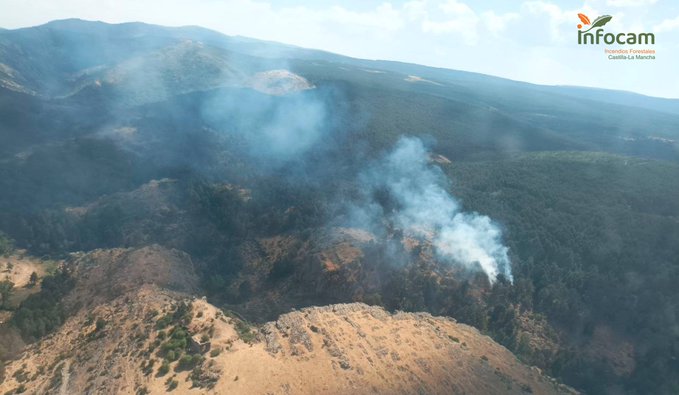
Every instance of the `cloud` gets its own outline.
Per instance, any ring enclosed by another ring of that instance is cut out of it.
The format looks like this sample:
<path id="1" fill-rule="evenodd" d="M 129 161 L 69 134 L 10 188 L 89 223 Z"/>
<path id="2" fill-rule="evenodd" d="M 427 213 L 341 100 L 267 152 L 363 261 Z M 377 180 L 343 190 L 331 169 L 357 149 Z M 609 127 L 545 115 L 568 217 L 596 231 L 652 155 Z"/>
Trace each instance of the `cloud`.
<path id="1" fill-rule="evenodd" d="M 557 45 L 569 47 L 574 44 L 573 38 L 576 31 L 576 26 L 580 21 L 577 16 L 578 13 L 583 13 L 590 16 L 592 20 L 597 16 L 603 14 L 586 3 L 571 9 L 565 9 L 553 2 L 538 0 L 532 0 L 522 3 L 520 10 L 521 25 L 518 29 L 520 36 L 520 40 L 529 43 L 552 46 Z"/>
<path id="2" fill-rule="evenodd" d="M 486 28 L 493 34 L 498 34 L 502 32 L 506 29 L 508 24 L 513 21 L 520 19 L 520 15 L 515 12 L 511 12 L 503 14 L 496 14 L 493 10 L 482 13 L 482 19 Z"/>
<path id="3" fill-rule="evenodd" d="M 563 29 L 563 25 L 574 20 L 577 13 L 562 10 L 557 4 L 541 1 L 529 1 L 522 4 L 522 13 L 528 18 L 527 25 L 533 31 L 540 31 L 539 25 L 543 27 L 543 31 L 549 32 L 549 38 L 553 41 L 563 41 L 567 33 Z M 537 34 L 535 38 L 541 38 Z"/>
<path id="4" fill-rule="evenodd" d="M 428 2 L 411 3 L 407 6 L 411 12 L 415 9 L 416 13 L 410 15 L 417 15 L 421 20 L 421 28 L 424 33 L 443 34 L 456 34 L 461 36 L 466 44 L 476 44 L 478 40 L 478 26 L 480 19 L 476 12 L 466 4 L 455 0 L 448 0 L 437 4 L 437 7 L 428 7 Z M 444 18 L 431 17 L 440 15 Z"/>
<path id="5" fill-rule="evenodd" d="M 389 3 L 383 3 L 374 9 L 361 12 L 353 11 L 341 6 L 333 6 L 326 9 L 315 10 L 305 7 L 284 8 L 280 11 L 287 17 L 296 18 L 289 20 L 304 21 L 313 21 L 320 24 L 329 23 L 335 23 L 340 25 L 389 31 L 396 31 L 402 29 L 404 25 L 401 12 Z"/>
<path id="6" fill-rule="evenodd" d="M 649 6 L 655 4 L 658 0 L 607 0 L 606 4 L 609 6 L 622 7 L 632 7 Z"/>
<path id="7" fill-rule="evenodd" d="M 673 31 L 674 30 L 679 29 L 679 16 L 676 17 L 672 19 L 666 19 L 654 27 L 653 31 L 657 33 Z"/>

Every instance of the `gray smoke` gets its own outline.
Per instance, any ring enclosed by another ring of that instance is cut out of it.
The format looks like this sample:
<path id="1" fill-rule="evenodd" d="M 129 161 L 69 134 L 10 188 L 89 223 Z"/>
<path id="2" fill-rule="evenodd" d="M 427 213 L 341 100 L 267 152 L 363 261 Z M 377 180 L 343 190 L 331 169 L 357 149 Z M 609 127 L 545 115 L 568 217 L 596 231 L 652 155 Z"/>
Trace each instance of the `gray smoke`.
<path id="1" fill-rule="evenodd" d="M 299 157 L 314 147 L 322 138 L 327 130 L 327 115 L 324 93 L 316 91 L 298 92 L 283 96 L 272 96 L 257 92 L 241 90 L 226 90 L 209 102 L 202 111 L 204 117 L 217 123 L 227 131 L 241 138 L 245 143 L 246 150 L 253 158 L 267 161 L 274 166 Z"/>
<path id="2" fill-rule="evenodd" d="M 328 110 L 335 99 L 332 89 L 322 87 L 318 88 L 303 77 L 294 73 L 286 62 L 281 60 L 269 65 L 274 68 L 260 71 L 264 65 L 259 65 L 243 72 L 243 76 L 237 85 L 228 86 L 228 81 L 224 81 L 224 88 L 212 92 L 210 98 L 203 103 L 201 110 L 202 119 L 222 135 L 231 138 L 229 146 L 238 145 L 241 152 L 246 155 L 251 163 L 256 163 L 260 169 L 274 169 L 282 167 L 292 162 L 304 162 L 310 154 L 317 151 L 333 130 L 333 121 L 336 117 Z"/>
<path id="3" fill-rule="evenodd" d="M 512 282 L 510 262 L 508 255 L 508 248 L 501 243 L 502 233 L 498 226 L 492 222 L 490 218 L 473 212 L 462 212 L 460 205 L 446 190 L 446 178 L 439 167 L 430 164 L 428 153 L 420 139 L 402 137 L 391 152 L 382 160 L 361 175 L 360 180 L 368 197 L 364 204 L 354 207 L 352 214 L 355 221 L 360 221 L 361 225 L 373 228 L 380 223 L 380 218 L 386 218 L 397 227 L 410 234 L 431 240 L 438 258 L 447 262 L 459 264 L 472 270 L 480 268 L 488 277 L 492 284 L 501 273 Z M 388 209 L 371 197 L 380 192 L 387 192 L 392 203 Z"/>

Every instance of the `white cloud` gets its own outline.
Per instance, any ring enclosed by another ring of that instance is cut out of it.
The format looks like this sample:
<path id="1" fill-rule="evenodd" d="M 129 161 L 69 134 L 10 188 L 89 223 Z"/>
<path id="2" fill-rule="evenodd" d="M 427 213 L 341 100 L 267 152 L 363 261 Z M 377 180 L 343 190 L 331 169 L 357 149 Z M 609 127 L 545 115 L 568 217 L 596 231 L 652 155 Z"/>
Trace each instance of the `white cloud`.
<path id="1" fill-rule="evenodd" d="M 647 6 L 655 4 L 658 0 L 607 0 L 606 4 L 609 6 L 622 7 L 634 7 Z"/>
<path id="2" fill-rule="evenodd" d="M 466 4 L 453 0 L 447 0 L 438 5 L 439 12 L 432 12 L 426 11 L 422 16 L 422 30 L 426 33 L 444 34 L 455 33 L 462 36 L 466 44 L 475 44 L 478 39 L 478 26 L 480 18 L 473 9 Z M 442 20 L 434 20 L 430 19 L 430 15 L 436 15 L 441 13 L 446 17 Z"/>
<path id="3" fill-rule="evenodd" d="M 572 38 L 580 21 L 577 14 L 582 13 L 589 15 L 592 20 L 597 16 L 602 14 L 586 3 L 584 5 L 571 9 L 564 9 L 552 2 L 537 0 L 535 1 L 527 1 L 521 4 L 522 36 L 529 42 L 537 42 L 546 45 L 561 45 L 570 46 L 573 42 Z"/>
<path id="4" fill-rule="evenodd" d="M 529 27 L 537 34 L 539 39 L 541 25 L 546 28 L 552 41 L 563 41 L 565 33 L 562 30 L 562 25 L 569 22 L 575 23 L 576 14 L 562 10 L 558 5 L 549 2 L 541 1 L 527 1 L 522 4 L 522 11 L 530 18 L 527 22 Z M 533 23 L 530 21 L 536 21 Z"/>
<path id="5" fill-rule="evenodd" d="M 515 12 L 511 12 L 497 15 L 494 11 L 490 10 L 482 13 L 482 19 L 486 28 L 494 34 L 498 34 L 502 32 L 506 29 L 508 24 L 512 21 L 520 19 L 520 15 Z"/>
<path id="6" fill-rule="evenodd" d="M 654 27 L 653 31 L 657 33 L 673 31 L 674 30 L 679 29 L 679 16 L 676 17 L 672 19 L 666 19 Z"/>
<path id="7" fill-rule="evenodd" d="M 445 14 L 449 15 L 458 16 L 463 15 L 474 14 L 474 11 L 467 5 L 463 3 L 459 2 L 455 0 L 447 0 L 438 6 Z"/>
<path id="8" fill-rule="evenodd" d="M 426 0 L 413 0 L 415 1 L 410 1 L 404 4 L 403 9 L 406 17 L 411 21 L 418 21 L 427 16 L 427 4 Z"/>
<path id="9" fill-rule="evenodd" d="M 284 13 L 288 14 L 292 17 L 298 17 L 294 20 L 312 20 L 318 23 L 324 23 L 329 22 L 341 24 L 347 26 L 352 26 L 390 31 L 395 31 L 403 28 L 404 24 L 401 13 L 397 10 L 389 3 L 385 3 L 380 5 L 373 10 L 362 12 L 352 11 L 341 6 L 333 6 L 327 9 L 316 11 L 311 10 L 305 7 L 297 7 L 283 10 Z"/>

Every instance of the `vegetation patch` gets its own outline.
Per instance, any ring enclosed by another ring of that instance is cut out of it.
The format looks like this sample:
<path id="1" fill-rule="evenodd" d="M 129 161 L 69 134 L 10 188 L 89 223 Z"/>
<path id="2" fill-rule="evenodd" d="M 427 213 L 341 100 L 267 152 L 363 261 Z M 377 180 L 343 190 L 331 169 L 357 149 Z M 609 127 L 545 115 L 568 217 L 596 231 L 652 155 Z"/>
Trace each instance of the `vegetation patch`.
<path id="1" fill-rule="evenodd" d="M 243 319 L 236 313 L 232 311 L 228 310 L 224 312 L 225 316 L 230 317 L 237 333 L 240 339 L 249 344 L 254 343 L 257 339 L 257 334 L 255 330 L 254 331 L 254 326 Z"/>
<path id="2" fill-rule="evenodd" d="M 51 332 L 59 327 L 65 320 L 67 315 L 60 302 L 63 297 L 72 289 L 74 282 L 70 275 L 66 269 L 62 269 L 53 275 L 47 276 L 42 279 L 40 292 L 31 295 L 25 300 L 21 304 L 12 318 L 12 323 L 17 327 L 24 338 L 29 341 L 37 339 Z"/>
<path id="3" fill-rule="evenodd" d="M 172 391 L 178 387 L 178 381 L 171 377 L 165 382 L 166 386 L 166 390 L 169 392 Z"/>
<path id="4" fill-rule="evenodd" d="M 14 244 L 12 240 L 2 232 L 0 232 L 0 256 L 7 256 L 11 254 L 14 250 Z"/>
<path id="5" fill-rule="evenodd" d="M 203 362 L 203 356 L 199 354 L 195 354 L 191 355 L 185 353 L 178 361 L 175 371 L 183 371 L 192 369 L 198 365 Z"/>
<path id="6" fill-rule="evenodd" d="M 164 359 L 162 362 L 160 367 L 159 368 L 157 373 L 157 377 L 161 377 L 168 373 L 170 369 L 170 367 L 169 363 L 167 359 Z"/>

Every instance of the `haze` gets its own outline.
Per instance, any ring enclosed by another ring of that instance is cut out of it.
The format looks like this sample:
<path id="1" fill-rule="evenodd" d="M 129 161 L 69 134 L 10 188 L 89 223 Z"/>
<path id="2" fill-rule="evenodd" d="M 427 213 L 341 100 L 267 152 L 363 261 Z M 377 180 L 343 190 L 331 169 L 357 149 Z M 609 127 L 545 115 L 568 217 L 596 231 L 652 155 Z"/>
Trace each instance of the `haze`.
<path id="1" fill-rule="evenodd" d="M 361 58 L 395 60 L 482 73 L 540 84 L 585 86 L 624 90 L 660 97 L 679 98 L 679 79 L 669 78 L 679 61 L 679 3 L 660 0 L 596 0 L 581 2 L 543 1 L 504 2 L 493 0 L 466 2 L 453 0 L 437 1 L 312 1 L 288 0 L 273 2 L 254 0 L 211 1 L 150 0 L 142 3 L 129 0 L 97 2 L 80 0 L 48 1 L 0 0 L 0 26 L 9 29 L 38 25 L 55 19 L 78 18 L 116 23 L 136 21 L 172 26 L 198 25 L 229 34 L 282 42 L 299 46 L 324 50 Z M 608 60 L 603 48 L 618 48 L 611 46 L 577 46 L 576 28 L 578 11 L 593 18 L 603 14 L 611 14 L 614 20 L 605 28 L 612 32 L 653 32 L 656 36 L 656 60 L 623 61 Z"/>

